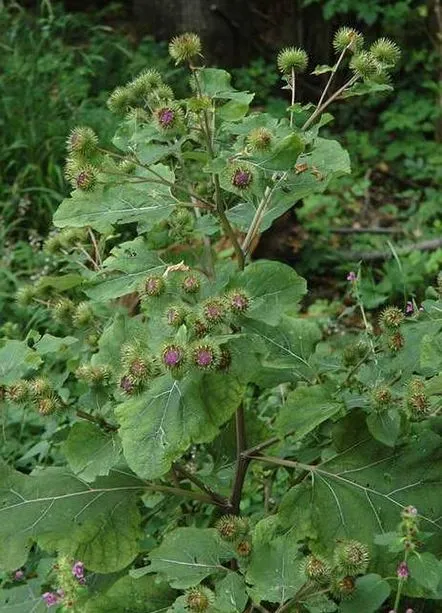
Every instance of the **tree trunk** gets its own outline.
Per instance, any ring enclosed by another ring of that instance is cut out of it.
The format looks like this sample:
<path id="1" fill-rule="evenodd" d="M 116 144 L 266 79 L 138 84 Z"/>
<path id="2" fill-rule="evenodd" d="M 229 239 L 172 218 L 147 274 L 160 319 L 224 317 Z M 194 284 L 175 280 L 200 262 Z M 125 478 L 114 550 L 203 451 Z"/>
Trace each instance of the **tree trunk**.
<path id="1" fill-rule="evenodd" d="M 152 34 L 157 40 L 167 40 L 178 34 L 188 31 L 195 32 L 201 36 L 204 47 L 204 54 L 208 62 L 218 62 L 223 65 L 230 66 L 236 66 L 241 65 L 249 60 L 251 43 L 250 36 L 250 19 L 247 18 L 248 8 L 246 3 L 236 0 L 216 0 L 212 2 L 208 0 L 134 0 L 133 9 L 140 32 Z"/>

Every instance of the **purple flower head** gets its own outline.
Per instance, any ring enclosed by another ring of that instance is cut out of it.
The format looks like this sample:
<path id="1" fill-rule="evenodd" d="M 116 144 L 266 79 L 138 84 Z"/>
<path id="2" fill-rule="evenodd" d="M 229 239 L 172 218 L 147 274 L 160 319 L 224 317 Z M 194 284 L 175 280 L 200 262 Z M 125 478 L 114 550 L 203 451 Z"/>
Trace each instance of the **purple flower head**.
<path id="1" fill-rule="evenodd" d="M 148 296 L 157 296 L 161 294 L 164 289 L 164 281 L 161 277 L 151 276 L 146 279 L 145 284 L 145 291 Z"/>
<path id="2" fill-rule="evenodd" d="M 413 518 L 417 517 L 418 513 L 418 512 L 417 508 L 411 505 L 409 505 L 403 509 L 402 514 L 403 518 Z"/>
<path id="3" fill-rule="evenodd" d="M 240 291 L 234 291 L 230 296 L 229 304 L 232 311 L 239 313 L 245 312 L 249 306 L 249 299 L 246 294 Z"/>
<path id="4" fill-rule="evenodd" d="M 205 303 L 203 311 L 205 317 L 207 321 L 213 324 L 221 322 L 224 318 L 225 314 L 225 308 L 223 302 L 220 300 L 215 298 Z"/>
<path id="5" fill-rule="evenodd" d="M 157 115 L 159 124 L 164 128 L 168 128 L 172 126 L 174 122 L 175 118 L 175 112 L 170 108 L 164 108 L 159 110 Z"/>
<path id="6" fill-rule="evenodd" d="M 354 271 L 350 271 L 347 275 L 346 279 L 348 280 L 346 281 L 355 282 L 357 278 L 357 277 L 356 273 Z"/>
<path id="7" fill-rule="evenodd" d="M 236 187 L 240 189 L 245 189 L 250 185 L 252 181 L 252 177 L 251 173 L 247 170 L 239 168 L 234 171 L 232 178 L 232 184 Z"/>
<path id="8" fill-rule="evenodd" d="M 397 570 L 397 574 L 398 578 L 403 579 L 407 579 L 409 575 L 409 569 L 407 563 L 404 561 L 398 565 Z"/>
<path id="9" fill-rule="evenodd" d="M 124 391 L 129 394 L 134 390 L 135 386 L 134 382 L 131 377 L 126 375 L 121 378 L 120 383 L 120 388 Z"/>
<path id="10" fill-rule="evenodd" d="M 208 368 L 213 365 L 215 361 L 215 357 L 214 352 L 210 346 L 202 346 L 196 347 L 193 354 L 193 358 L 195 365 L 203 369 Z"/>
<path id="11" fill-rule="evenodd" d="M 18 569 L 14 574 L 14 580 L 17 581 L 22 581 L 25 577 L 25 576 L 24 572 L 20 569 Z"/>
<path id="12" fill-rule="evenodd" d="M 412 314 L 414 311 L 414 307 L 412 302 L 410 301 L 408 301 L 406 305 L 406 306 L 405 310 L 406 314 Z"/>
<path id="13" fill-rule="evenodd" d="M 164 365 L 168 368 L 177 368 L 183 363 L 184 359 L 184 353 L 181 347 L 174 345 L 169 345 L 164 349 L 162 357 Z"/>
<path id="14" fill-rule="evenodd" d="M 188 275 L 183 281 L 182 286 L 185 292 L 190 293 L 194 293 L 198 291 L 200 287 L 200 283 L 198 278 L 192 275 Z"/>
<path id="15" fill-rule="evenodd" d="M 73 564 L 72 569 L 72 573 L 74 577 L 80 581 L 84 581 L 84 565 L 81 561 L 77 561 Z"/>
<path id="16" fill-rule="evenodd" d="M 54 605 L 58 604 L 60 600 L 60 596 L 57 593 L 53 592 L 45 592 L 42 596 L 42 598 L 48 607 L 54 606 Z"/>

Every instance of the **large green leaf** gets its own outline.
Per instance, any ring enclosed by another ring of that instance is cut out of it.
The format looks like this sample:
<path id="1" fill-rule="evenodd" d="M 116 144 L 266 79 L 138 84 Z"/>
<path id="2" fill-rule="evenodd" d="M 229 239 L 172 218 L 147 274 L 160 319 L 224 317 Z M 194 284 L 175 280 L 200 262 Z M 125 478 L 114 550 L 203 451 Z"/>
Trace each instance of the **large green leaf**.
<path id="1" fill-rule="evenodd" d="M 308 386 L 302 385 L 288 395 L 286 401 L 278 414 L 277 419 L 276 426 L 279 432 L 284 435 L 289 431 L 294 431 L 294 438 L 300 440 L 323 422 L 337 414 L 341 408 L 341 405 L 332 399 L 326 388 L 320 385 Z"/>
<path id="2" fill-rule="evenodd" d="M 113 225 L 119 223 L 127 223 L 143 220 L 143 229 L 153 225 L 169 216 L 175 204 L 170 192 L 170 186 L 162 181 L 173 182 L 174 176 L 167 166 L 158 163 L 151 168 L 160 178 L 156 175 L 146 176 L 145 180 L 127 180 L 123 183 L 100 186 L 90 191 L 75 190 L 70 197 L 62 201 L 53 218 L 54 224 L 58 227 L 82 227 L 89 226 L 99 231 L 106 231 Z"/>
<path id="3" fill-rule="evenodd" d="M 233 553 L 229 546 L 221 540 L 216 529 L 200 529 L 188 527 L 177 529 L 165 536 L 160 546 L 149 554 L 151 565 L 147 568 L 148 572 L 157 572 L 164 576 L 173 588 L 184 589 L 198 584 L 210 575 L 228 571 L 221 563 L 233 558 Z"/>
<path id="4" fill-rule="evenodd" d="M 373 541 L 373 535 L 394 530 L 397 526 L 402 508 L 411 504 L 418 508 L 422 530 L 434 533 L 430 548 L 437 547 L 442 541 L 442 483 L 440 477 L 441 466 L 440 449 L 441 437 L 425 428 L 417 429 L 409 443 L 403 447 L 394 451 L 371 439 L 366 431 L 360 431 L 360 437 L 355 440 L 352 427 L 359 427 L 351 415 L 339 424 L 347 446 L 336 457 L 309 469 L 311 476 L 291 489 L 282 500 L 279 513 L 282 525 L 288 528 L 295 526 L 298 539 L 310 538 L 314 548 L 330 552 L 339 538 L 354 538 L 370 545 Z"/>
<path id="5" fill-rule="evenodd" d="M 306 163 L 307 169 L 302 172 L 297 172 L 293 169 L 288 175 L 286 180 L 281 183 L 281 187 L 276 190 L 263 214 L 260 226 L 261 232 L 269 228 L 275 220 L 293 206 L 298 201 L 313 193 L 324 191 L 333 178 L 350 172 L 350 163 L 348 154 L 337 141 L 317 138 L 314 143 L 313 151 L 303 153 L 294 161 L 300 168 Z M 251 200 L 237 205 L 228 211 L 229 220 L 242 231 L 247 231 L 254 217 L 259 203 Z"/>
<path id="6" fill-rule="evenodd" d="M 250 564 L 247 570 L 246 579 L 250 587 L 249 592 L 253 600 L 257 602 L 265 601 L 282 604 L 294 596 L 305 580 L 301 575 L 299 571 L 300 560 L 299 547 L 294 538 L 288 535 L 269 538 L 265 533 L 258 533 L 254 538 Z"/>
<path id="7" fill-rule="evenodd" d="M 141 395 L 127 400 L 116 409 L 116 414 L 120 424 L 120 432 L 125 457 L 130 467 L 143 478 L 152 479 L 159 477 L 169 470 L 173 461 L 182 455 L 192 443 L 208 442 L 215 438 L 221 425 L 229 419 L 239 405 L 244 389 L 237 379 L 227 374 L 186 375 L 182 380 L 175 380 L 169 375 L 165 375 L 155 380 L 149 390 Z"/>
<path id="8" fill-rule="evenodd" d="M 311 381 L 315 375 L 315 371 L 311 365 L 309 359 L 313 352 L 316 344 L 322 335 L 316 323 L 306 320 L 284 316 L 278 326 L 271 326 L 259 321 L 248 320 L 244 326 L 245 331 L 255 337 L 255 347 L 262 354 L 261 369 L 256 372 L 253 380 L 262 387 L 271 387 L 283 382 L 293 382 L 301 380 Z"/>
<path id="9" fill-rule="evenodd" d="M 93 485 L 89 485 L 62 468 L 47 468 L 30 477 L 14 471 L 5 465 L 0 465 L 1 500 L 0 505 L 0 567 L 11 570 L 18 568 L 25 563 L 29 549 L 33 541 L 37 540 L 44 549 L 56 549 L 82 560 L 89 569 L 101 572 L 112 572 L 125 567 L 138 554 L 139 523 L 140 519 L 136 504 L 136 493 L 143 490 L 143 484 L 136 478 L 115 473 L 108 477 L 97 480 Z"/>
<path id="10" fill-rule="evenodd" d="M 74 474 L 88 482 L 94 481 L 97 476 L 107 476 L 112 468 L 118 463 L 121 458 L 121 444 L 118 437 L 115 433 L 106 433 L 101 428 L 94 424 L 89 422 L 78 422 L 73 425 L 66 440 L 63 445 L 63 451 L 70 467 Z"/>
<path id="11" fill-rule="evenodd" d="M 15 340 L 8 340 L 0 349 L 0 384 L 11 384 L 21 377 L 31 369 L 36 369 L 41 362 L 41 358 L 33 349 L 29 348 L 26 342 Z"/>
<path id="12" fill-rule="evenodd" d="M 217 582 L 215 588 L 216 592 L 216 596 L 214 604 L 215 609 L 221 613 L 242 613 L 244 610 L 248 600 L 244 578 L 236 572 L 229 572 L 224 578 Z"/>
<path id="13" fill-rule="evenodd" d="M 276 325 L 285 313 L 290 314 L 296 313 L 298 309 L 298 303 L 307 290 L 306 281 L 296 273 L 294 269 L 280 262 L 264 260 L 260 260 L 251 264 L 233 280 L 232 285 L 239 287 L 246 291 L 251 296 L 251 304 L 247 314 L 248 318 L 263 321 L 270 325 Z"/>
<path id="14" fill-rule="evenodd" d="M 165 264 L 156 253 L 149 250 L 145 241 L 141 236 L 133 240 L 123 243 L 113 249 L 110 256 L 103 262 L 103 269 L 92 282 L 93 286 L 86 291 L 87 295 L 93 300 L 100 301 L 105 301 L 122 296 L 137 290 L 144 279 L 148 276 L 161 274 L 165 268 Z"/>
<path id="15" fill-rule="evenodd" d="M 4 589 L 0 590 L 0 613 L 47 613 L 47 607 L 41 596 L 41 580 L 37 579 L 31 579 L 24 584 L 8 589 Z"/>
<path id="16" fill-rule="evenodd" d="M 116 581 L 104 594 L 100 594 L 89 600 L 85 606 L 84 613 L 156 613 L 167 610 L 172 603 L 175 597 L 175 592 L 163 583 L 160 583 L 156 577 L 146 576 L 136 579 L 129 576 L 124 576 Z"/>

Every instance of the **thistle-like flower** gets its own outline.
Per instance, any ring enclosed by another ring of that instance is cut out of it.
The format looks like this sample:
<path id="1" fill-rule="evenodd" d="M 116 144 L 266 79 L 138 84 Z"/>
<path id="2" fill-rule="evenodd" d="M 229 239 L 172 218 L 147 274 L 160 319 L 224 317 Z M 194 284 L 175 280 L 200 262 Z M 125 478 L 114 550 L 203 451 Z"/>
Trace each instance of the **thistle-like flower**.
<path id="1" fill-rule="evenodd" d="M 43 397 L 48 396 L 52 393 L 52 387 L 49 381 L 46 377 L 39 377 L 30 381 L 29 386 L 31 392 L 34 398 L 38 399 Z"/>
<path id="2" fill-rule="evenodd" d="M 347 27 L 342 27 L 335 33 L 333 41 L 333 46 L 336 52 L 340 53 L 347 48 L 351 51 L 355 51 L 361 48 L 363 44 L 363 35 L 353 28 Z"/>
<path id="3" fill-rule="evenodd" d="M 405 341 L 404 337 L 401 332 L 398 330 L 388 336 L 387 341 L 388 348 L 393 352 L 398 352 L 404 345 Z"/>
<path id="4" fill-rule="evenodd" d="M 31 285 L 25 285 L 18 289 L 15 296 L 15 299 L 18 305 L 23 307 L 28 306 L 33 303 L 34 298 L 35 298 L 37 293 L 35 287 Z"/>
<path id="5" fill-rule="evenodd" d="M 222 539 L 228 542 L 232 542 L 248 534 L 249 526 L 247 519 L 233 515 L 223 515 L 218 521 L 216 525 L 217 530 Z"/>
<path id="6" fill-rule="evenodd" d="M 380 38 L 373 43 L 370 48 L 370 52 L 375 59 L 380 63 L 382 67 L 389 68 L 393 67 L 399 60 L 401 53 L 399 46 L 395 43 L 387 38 Z"/>
<path id="7" fill-rule="evenodd" d="M 130 93 L 132 98 L 142 100 L 163 84 L 161 74 L 156 70 L 149 70 L 144 71 L 126 86 L 127 89 Z"/>
<path id="8" fill-rule="evenodd" d="M 237 554 L 242 557 L 245 557 L 249 556 L 252 550 L 252 545 L 250 541 L 248 540 L 242 540 L 237 544 L 236 549 Z"/>
<path id="9" fill-rule="evenodd" d="M 301 73 L 306 70 L 308 62 L 308 55 L 302 48 L 288 47 L 279 52 L 277 59 L 277 64 L 280 72 L 286 75 L 290 75 L 293 70 L 296 73 Z"/>
<path id="10" fill-rule="evenodd" d="M 119 171 L 125 174 L 130 175 L 134 173 L 137 167 L 135 163 L 135 162 L 132 161 L 127 159 L 121 161 L 118 166 Z"/>
<path id="11" fill-rule="evenodd" d="M 321 585 L 327 583 L 330 579 L 331 569 L 329 563 L 313 555 L 309 555 L 305 560 L 302 565 L 303 572 L 308 579 L 312 581 Z"/>
<path id="12" fill-rule="evenodd" d="M 51 396 L 40 398 L 37 403 L 37 408 L 40 415 L 45 416 L 50 415 L 56 412 L 60 407 L 58 399 L 52 395 Z"/>
<path id="13" fill-rule="evenodd" d="M 404 322 L 405 318 L 404 313 L 397 307 L 388 307 L 381 313 L 380 317 L 379 322 L 382 327 L 386 329 L 396 329 Z"/>
<path id="14" fill-rule="evenodd" d="M 225 320 L 226 314 L 226 310 L 225 306 L 224 301 L 218 298 L 213 298 L 206 301 L 203 305 L 203 311 L 204 317 L 206 321 L 209 325 L 215 325 Z"/>
<path id="15" fill-rule="evenodd" d="M 372 402 L 376 410 L 381 410 L 387 407 L 391 404 L 392 399 L 392 395 L 391 391 L 388 387 L 384 386 L 379 386 L 373 390 L 372 395 Z"/>
<path id="16" fill-rule="evenodd" d="M 270 130 L 264 127 L 259 127 L 250 131 L 247 137 L 247 141 L 252 151 L 260 152 L 267 151 L 271 148 L 273 136 Z"/>
<path id="17" fill-rule="evenodd" d="M 79 189 L 83 191 L 88 191 L 93 189 L 96 185 L 98 172 L 97 168 L 90 164 L 86 164 L 79 168 L 77 172 L 73 175 L 70 180 L 73 187 Z"/>
<path id="18" fill-rule="evenodd" d="M 124 87 L 117 87 L 111 94 L 107 101 L 107 105 L 111 112 L 120 115 L 125 115 L 133 105 L 133 97 L 132 93 L 128 88 Z"/>
<path id="19" fill-rule="evenodd" d="M 94 314 L 93 310 L 91 306 L 87 301 L 83 301 L 76 306 L 72 317 L 73 323 L 76 327 L 85 327 L 89 325 L 93 322 Z"/>
<path id="20" fill-rule="evenodd" d="M 236 162 L 231 164 L 226 168 L 226 172 L 230 182 L 233 187 L 240 192 L 247 190 L 252 184 L 254 180 L 254 174 L 253 167 L 245 162 L 237 163 Z"/>
<path id="21" fill-rule="evenodd" d="M 196 275 L 192 274 L 186 276 L 183 280 L 181 286 L 184 292 L 189 294 L 193 294 L 198 292 L 200 288 L 200 280 Z"/>
<path id="22" fill-rule="evenodd" d="M 127 375 L 125 375 L 120 379 L 120 383 L 119 385 L 121 390 L 128 394 L 132 394 L 135 390 L 136 389 L 136 385 L 134 381 L 131 376 Z"/>
<path id="23" fill-rule="evenodd" d="M 162 362 L 165 367 L 170 370 L 175 370 L 183 366 L 186 360 L 186 353 L 184 347 L 177 344 L 168 344 L 164 349 L 162 353 Z"/>
<path id="24" fill-rule="evenodd" d="M 160 100 L 166 101 L 170 101 L 174 99 L 175 95 L 172 88 L 168 85 L 163 83 L 156 89 L 154 93 L 156 97 Z"/>
<path id="25" fill-rule="evenodd" d="M 245 313 L 248 309 L 250 305 L 250 299 L 244 291 L 240 290 L 233 290 L 227 297 L 227 302 L 230 309 L 233 313 L 237 314 L 241 314 Z"/>
<path id="26" fill-rule="evenodd" d="M 406 401 L 407 407 L 411 412 L 414 417 L 421 418 L 429 414 L 430 404 L 426 391 L 424 382 L 419 379 L 415 378 L 410 381 L 408 387 Z"/>
<path id="27" fill-rule="evenodd" d="M 222 348 L 221 351 L 217 369 L 220 371 L 227 371 L 229 368 L 231 364 L 232 358 L 232 356 L 229 350 L 225 348 Z"/>
<path id="28" fill-rule="evenodd" d="M 162 131 L 167 131 L 175 129 L 180 125 L 183 116 L 182 111 L 179 107 L 173 104 L 169 104 L 171 105 L 162 106 L 156 109 L 154 113 L 155 122 L 158 128 Z"/>
<path id="29" fill-rule="evenodd" d="M 95 152 L 98 144 L 98 138 L 94 131 L 89 127 L 80 126 L 73 129 L 69 135 L 67 141 L 67 148 L 70 153 L 79 154 L 86 157 Z"/>
<path id="30" fill-rule="evenodd" d="M 210 370 L 208 369 L 216 368 L 219 363 L 220 355 L 218 348 L 208 343 L 198 344 L 192 348 L 191 353 L 191 357 L 193 365 L 202 370 Z"/>
<path id="31" fill-rule="evenodd" d="M 341 542 L 335 550 L 334 559 L 335 566 L 342 572 L 348 575 L 357 575 L 365 573 L 368 567 L 370 560 L 370 554 L 366 545 L 354 540 Z"/>
<path id="32" fill-rule="evenodd" d="M 338 599 L 345 600 L 351 598 L 356 588 L 356 583 L 354 577 L 348 575 L 337 579 L 333 582 L 332 587 L 332 594 Z"/>
<path id="33" fill-rule="evenodd" d="M 184 62 L 189 62 L 197 56 L 201 54 L 201 49 L 202 49 L 200 37 L 194 33 L 185 33 L 172 39 L 169 45 L 169 54 L 175 61 L 177 65 Z"/>
<path id="34" fill-rule="evenodd" d="M 147 296 L 156 297 L 161 295 L 165 290 L 165 282 L 163 278 L 158 276 L 150 276 L 145 279 L 144 286 L 144 292 Z"/>
<path id="35" fill-rule="evenodd" d="M 213 592 L 209 589 L 203 586 L 199 586 L 189 589 L 185 594 L 185 600 L 187 609 L 193 612 L 198 613 L 202 613 L 207 610 L 214 601 L 214 596 Z"/>
<path id="36" fill-rule="evenodd" d="M 109 367 L 105 365 L 99 365 L 95 366 L 90 364 L 84 364 L 77 368 L 75 375 L 77 379 L 82 380 L 92 385 L 96 385 L 107 382 L 110 378 L 111 372 Z"/>
<path id="37" fill-rule="evenodd" d="M 369 51 L 362 51 L 354 55 L 350 63 L 350 67 L 353 72 L 358 76 L 365 80 L 374 77 L 379 71 L 379 64 Z"/>
<path id="38" fill-rule="evenodd" d="M 408 578 L 410 573 L 409 574 L 409 569 L 407 564 L 404 560 L 398 565 L 397 570 L 397 574 L 398 578 L 404 580 Z"/>
<path id="39" fill-rule="evenodd" d="M 175 327 L 179 327 L 185 322 L 187 311 L 184 307 L 178 306 L 171 306 L 166 310 L 165 317 L 166 323 L 171 326 Z"/>
<path id="40" fill-rule="evenodd" d="M 70 299 L 66 298 L 61 298 L 56 301 L 52 307 L 52 313 L 55 321 L 62 323 L 70 322 L 72 316 L 75 309 L 75 305 Z"/>
<path id="41" fill-rule="evenodd" d="M 26 401 L 29 397 L 30 389 L 28 382 L 24 380 L 19 380 L 10 386 L 6 388 L 6 398 L 11 401 L 17 403 L 22 403 Z"/>

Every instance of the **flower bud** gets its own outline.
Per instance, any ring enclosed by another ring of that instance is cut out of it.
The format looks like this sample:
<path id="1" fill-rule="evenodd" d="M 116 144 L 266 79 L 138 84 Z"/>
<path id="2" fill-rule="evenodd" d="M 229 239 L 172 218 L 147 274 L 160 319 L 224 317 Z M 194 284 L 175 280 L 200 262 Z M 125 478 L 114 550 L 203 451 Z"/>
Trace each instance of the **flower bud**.
<path id="1" fill-rule="evenodd" d="M 186 276 L 183 280 L 181 286 L 184 292 L 189 294 L 193 294 L 198 292 L 200 288 L 200 280 L 196 275 L 192 274 Z"/>
<path id="2" fill-rule="evenodd" d="M 75 374 L 77 378 L 86 382 L 92 385 L 96 385 L 106 383 L 109 379 L 111 375 L 111 372 L 109 367 L 105 365 L 100 365 L 94 366 L 90 364 L 86 364 L 77 368 Z"/>
<path id="3" fill-rule="evenodd" d="M 125 174 L 129 175 L 133 174 L 136 170 L 137 166 L 134 162 L 128 159 L 125 159 L 120 162 L 118 166 L 119 171 Z"/>
<path id="4" fill-rule="evenodd" d="M 29 386 L 31 392 L 35 399 L 41 398 L 50 395 L 52 391 L 51 385 L 48 379 L 44 377 L 40 377 L 30 381 Z"/>
<path id="5" fill-rule="evenodd" d="M 133 99 L 132 92 L 128 88 L 124 87 L 117 87 L 111 94 L 107 101 L 107 105 L 111 112 L 120 115 L 125 115 L 133 105 Z"/>
<path id="6" fill-rule="evenodd" d="M 72 316 L 75 309 L 75 305 L 70 299 L 66 298 L 59 298 L 55 303 L 52 308 L 52 313 L 55 320 L 60 323 L 65 323 L 70 321 Z"/>
<path id="7" fill-rule="evenodd" d="M 87 157 L 96 151 L 98 142 L 98 138 L 94 131 L 89 127 L 80 126 L 73 129 L 67 139 L 67 148 L 70 153 L 75 153 Z"/>
<path id="8" fill-rule="evenodd" d="M 86 164 L 80 168 L 76 174 L 72 177 L 71 182 L 72 186 L 83 191 L 87 191 L 91 190 L 95 187 L 97 180 L 97 174 L 98 172 L 96 168 L 90 164 Z"/>
<path id="9" fill-rule="evenodd" d="M 42 398 L 40 398 L 37 403 L 37 408 L 40 415 L 45 416 L 50 415 L 56 412 L 60 407 L 58 400 L 54 395 Z"/>
<path id="10" fill-rule="evenodd" d="M 277 59 L 277 64 L 280 71 L 286 75 L 290 75 L 293 70 L 296 73 L 301 73 L 306 70 L 308 62 L 308 55 L 304 50 L 300 48 L 288 47 L 279 52 Z"/>
<path id="11" fill-rule="evenodd" d="M 344 577 L 337 579 L 333 582 L 332 589 L 332 593 L 337 599 L 341 599 L 343 600 L 351 598 L 356 588 L 355 578 L 351 576 L 344 576 Z"/>
<path id="12" fill-rule="evenodd" d="M 310 580 L 321 585 L 326 583 L 330 580 L 330 576 L 331 572 L 330 565 L 325 561 L 313 555 L 309 555 L 305 560 L 303 564 L 303 571 L 306 577 Z"/>
<path id="13" fill-rule="evenodd" d="M 396 331 L 388 337 L 387 342 L 388 347 L 391 351 L 396 352 L 400 350 L 404 345 L 405 340 L 403 336 L 400 331 Z"/>
<path id="14" fill-rule="evenodd" d="M 341 542 L 335 550 L 334 561 L 337 568 L 342 572 L 349 575 L 355 575 L 364 574 L 368 567 L 370 560 L 370 554 L 366 545 L 354 540 Z"/>
<path id="15" fill-rule="evenodd" d="M 135 383 L 130 375 L 125 375 L 121 378 L 119 386 L 126 394 L 131 394 L 135 391 L 136 387 Z"/>
<path id="16" fill-rule="evenodd" d="M 253 151 L 260 152 L 267 151 L 271 148 L 272 142 L 273 137 L 271 131 L 264 127 L 254 128 L 247 136 L 247 141 Z"/>
<path id="17" fill-rule="evenodd" d="M 28 382 L 24 380 L 19 380 L 10 386 L 6 388 L 6 398 L 12 402 L 18 403 L 22 403 L 26 401 L 29 397 L 30 389 Z"/>
<path id="18" fill-rule="evenodd" d="M 139 74 L 134 80 L 129 83 L 126 87 L 132 99 L 143 101 L 146 97 L 159 87 L 162 85 L 162 78 L 160 74 L 157 70 L 148 69 Z"/>
<path id="19" fill-rule="evenodd" d="M 178 306 L 170 306 L 166 311 L 165 315 L 165 319 L 167 324 L 174 327 L 178 327 L 182 325 L 185 321 L 187 311 L 184 307 Z"/>
<path id="20" fill-rule="evenodd" d="M 403 323 L 405 319 L 404 313 L 397 307 L 388 307 L 381 313 L 379 322 L 381 326 L 385 329 L 395 329 L 399 327 Z"/>
<path id="21" fill-rule="evenodd" d="M 243 540 L 238 543 L 236 547 L 236 551 L 238 555 L 242 557 L 246 557 L 249 556 L 252 550 L 252 546 L 250 541 L 248 540 Z"/>
<path id="22" fill-rule="evenodd" d="M 34 298 L 35 298 L 37 293 L 35 287 L 31 285 L 26 285 L 19 288 L 16 293 L 15 298 L 18 305 L 23 307 L 28 306 L 33 303 Z"/>
<path id="23" fill-rule="evenodd" d="M 219 519 L 216 525 L 217 530 L 222 539 L 228 542 L 233 542 L 247 535 L 249 530 L 249 526 L 247 518 L 244 518 L 233 515 L 225 515 Z"/>
<path id="24" fill-rule="evenodd" d="M 254 177 L 252 167 L 244 163 L 240 164 L 234 163 L 236 164 L 231 164 L 228 170 L 230 178 L 230 181 L 233 187 L 240 191 L 244 191 L 250 187 L 253 181 Z"/>
<path id="25" fill-rule="evenodd" d="M 370 48 L 370 52 L 375 59 L 384 67 L 393 67 L 398 61 L 401 55 L 401 51 L 398 45 L 392 41 L 387 38 L 380 38 L 373 43 Z"/>
<path id="26" fill-rule="evenodd" d="M 430 409 L 430 403 L 425 388 L 425 383 L 421 380 L 416 378 L 411 380 L 408 386 L 406 402 L 407 403 L 407 407 L 415 417 L 423 417 L 427 415 Z"/>
<path id="27" fill-rule="evenodd" d="M 214 346 L 207 343 L 203 344 L 199 344 L 193 347 L 191 351 L 191 358 L 193 365 L 202 370 L 208 370 L 214 368 L 218 365 L 220 357 L 220 353 L 217 347 Z"/>
<path id="28" fill-rule="evenodd" d="M 343 362 L 346 367 L 354 366 L 360 362 L 364 357 L 367 353 L 368 349 L 367 343 L 360 341 L 359 342 L 350 344 L 345 347 L 342 356 Z"/>
<path id="29" fill-rule="evenodd" d="M 184 62 L 188 62 L 197 56 L 201 54 L 201 41 L 199 35 L 192 33 L 185 33 L 172 39 L 169 45 L 169 54 L 175 61 L 177 65 Z"/>
<path id="30" fill-rule="evenodd" d="M 199 587 L 192 588 L 187 591 L 185 595 L 186 606 L 188 610 L 197 613 L 201 613 L 207 610 L 214 601 L 214 595 L 212 591 L 207 588 L 203 586 L 197 586 Z"/>
<path id="31" fill-rule="evenodd" d="M 94 314 L 91 305 L 87 302 L 83 301 L 76 306 L 73 315 L 73 324 L 78 327 L 85 327 L 91 324 L 94 318 Z"/>
<path id="32" fill-rule="evenodd" d="M 181 125 L 183 116 L 182 111 L 178 106 L 174 104 L 168 105 L 157 108 L 154 112 L 154 117 L 157 127 L 162 131 L 166 131 L 175 129 Z"/>
<path id="33" fill-rule="evenodd" d="M 352 28 L 344 26 L 342 27 L 335 33 L 333 41 L 333 46 L 336 52 L 341 52 L 347 48 L 353 52 L 362 47 L 363 43 L 363 36 L 356 30 Z"/>
<path id="34" fill-rule="evenodd" d="M 226 314 L 226 309 L 224 303 L 221 299 L 217 298 L 213 298 L 206 301 L 203 305 L 203 311 L 204 317 L 206 321 L 209 325 L 215 325 L 225 320 Z"/>
<path id="35" fill-rule="evenodd" d="M 377 74 L 379 70 L 379 66 L 375 59 L 370 52 L 365 51 L 361 51 L 359 54 L 354 55 L 350 63 L 350 67 L 353 72 L 360 77 L 364 79 L 369 79 L 373 77 Z"/>
<path id="36" fill-rule="evenodd" d="M 166 101 L 170 101 L 174 99 L 175 95 L 171 87 L 165 84 L 161 84 L 156 90 L 155 92 L 155 96 L 160 100 Z"/>
<path id="37" fill-rule="evenodd" d="M 392 399 L 392 395 L 391 390 L 385 386 L 381 386 L 374 389 L 372 393 L 372 404 L 376 410 L 381 410 L 387 407 L 391 404 Z"/>
<path id="38" fill-rule="evenodd" d="M 229 368 L 231 364 L 232 358 L 231 354 L 229 350 L 225 348 L 221 348 L 220 358 L 218 364 L 218 370 L 221 371 L 227 371 Z"/>
<path id="39" fill-rule="evenodd" d="M 182 346 L 175 344 L 170 344 L 165 347 L 162 353 L 162 362 L 165 367 L 170 370 L 174 370 L 180 368 L 185 363 L 186 359 L 186 354 L 185 350 Z"/>
<path id="40" fill-rule="evenodd" d="M 231 311 L 236 314 L 241 314 L 247 311 L 249 307 L 250 303 L 250 299 L 244 291 L 240 290 L 233 290 L 227 297 L 227 303 Z"/>
<path id="41" fill-rule="evenodd" d="M 164 293 L 165 287 L 165 282 L 163 278 L 158 276 L 148 276 L 144 283 L 144 293 L 148 296 L 155 297 L 159 296 Z"/>

